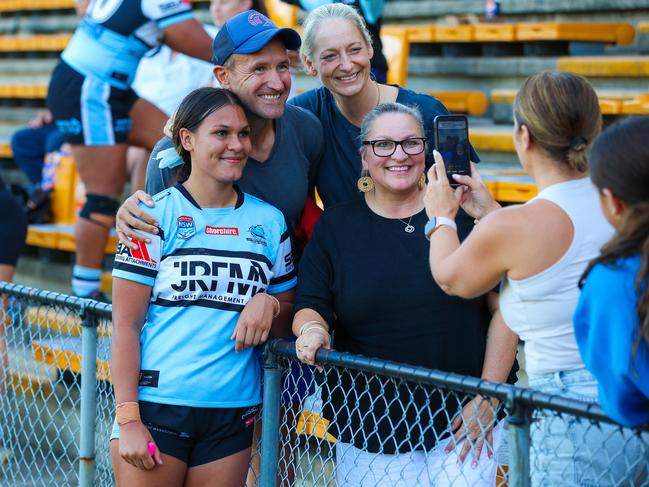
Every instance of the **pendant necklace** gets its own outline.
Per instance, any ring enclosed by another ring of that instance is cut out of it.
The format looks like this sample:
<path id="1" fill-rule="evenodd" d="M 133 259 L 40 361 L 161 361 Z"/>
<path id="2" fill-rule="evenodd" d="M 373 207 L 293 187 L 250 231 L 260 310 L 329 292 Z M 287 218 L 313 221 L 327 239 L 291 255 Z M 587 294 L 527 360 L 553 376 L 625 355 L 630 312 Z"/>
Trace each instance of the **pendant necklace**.
<path id="1" fill-rule="evenodd" d="M 405 225 L 404 231 L 407 233 L 413 233 L 415 230 L 415 228 L 412 224 L 411 226 L 411 221 L 414 215 L 411 215 L 411 216 L 407 222 L 401 219 L 397 219 Z"/>

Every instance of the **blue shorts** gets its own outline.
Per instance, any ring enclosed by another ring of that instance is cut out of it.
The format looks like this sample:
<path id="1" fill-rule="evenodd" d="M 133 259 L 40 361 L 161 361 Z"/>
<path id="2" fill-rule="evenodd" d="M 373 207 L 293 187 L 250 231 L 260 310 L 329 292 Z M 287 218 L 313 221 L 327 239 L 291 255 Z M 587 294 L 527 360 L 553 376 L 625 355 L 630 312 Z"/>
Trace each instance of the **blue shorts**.
<path id="1" fill-rule="evenodd" d="M 304 399 L 314 393 L 315 389 L 315 382 L 313 373 L 314 367 L 303 363 L 297 360 L 290 360 L 290 367 L 285 369 L 282 374 L 281 385 L 282 401 L 282 405 L 287 406 L 294 404 L 301 404 Z M 254 348 L 260 365 L 263 372 L 263 345 Z M 284 340 L 291 342 L 296 342 L 296 337 L 293 336 L 289 337 L 283 337 Z M 262 375 L 262 398 L 263 396 L 263 373 Z"/>
<path id="2" fill-rule="evenodd" d="M 139 401 L 141 421 L 147 427 L 160 451 L 184 462 L 190 467 L 194 467 L 221 459 L 251 447 L 253 435 L 255 417 L 259 406 L 236 408 L 202 408 L 162 404 L 144 401 Z M 110 440 L 119 439 L 119 427 L 115 421 Z"/>
<path id="3" fill-rule="evenodd" d="M 82 75 L 61 60 L 53 72 L 48 91 L 47 105 L 53 116 L 57 127 L 66 142 L 73 144 L 90 146 L 113 145 L 126 142 L 131 126 L 130 112 L 137 98 L 136 93 L 130 88 L 126 90 L 116 88 L 96 77 Z"/>

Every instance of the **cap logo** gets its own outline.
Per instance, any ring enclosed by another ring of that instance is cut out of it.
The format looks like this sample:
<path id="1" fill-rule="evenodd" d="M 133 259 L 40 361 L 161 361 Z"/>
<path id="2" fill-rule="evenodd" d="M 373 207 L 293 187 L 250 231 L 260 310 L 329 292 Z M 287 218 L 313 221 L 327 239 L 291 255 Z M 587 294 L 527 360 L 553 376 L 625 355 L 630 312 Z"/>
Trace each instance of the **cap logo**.
<path id="1" fill-rule="evenodd" d="M 248 22 L 251 26 L 255 27 L 260 26 L 268 26 L 272 25 L 271 21 L 265 16 L 257 12 L 251 12 L 248 16 Z"/>

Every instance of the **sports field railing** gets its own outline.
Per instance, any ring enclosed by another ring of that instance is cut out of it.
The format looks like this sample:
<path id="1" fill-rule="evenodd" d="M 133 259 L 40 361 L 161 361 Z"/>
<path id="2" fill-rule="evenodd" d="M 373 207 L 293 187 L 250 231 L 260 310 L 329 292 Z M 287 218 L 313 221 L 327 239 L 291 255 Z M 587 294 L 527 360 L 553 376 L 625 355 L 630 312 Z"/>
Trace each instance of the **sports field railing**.
<path id="1" fill-rule="evenodd" d="M 276 339 L 266 346 L 264 364 L 264 405 L 262 419 L 261 487 L 298 485 L 309 486 L 389 487 L 442 486 L 606 486 L 649 486 L 649 427 L 630 429 L 614 423 L 597 405 L 504 384 L 489 383 L 475 378 L 329 350 L 321 350 L 315 355 L 321 370 L 317 371 L 298 365 L 294 343 Z M 467 425 L 472 433 L 467 437 L 449 435 L 455 420 L 455 425 Z M 489 446 L 483 444 L 480 461 L 473 465 L 476 448 L 488 432 L 491 441 Z M 466 445 L 468 453 L 463 464 L 458 465 L 456 453 Z M 452 451 L 447 455 L 444 447 L 449 444 Z"/>
<path id="2" fill-rule="evenodd" d="M 478 379 L 332 351 L 319 351 L 320 372 L 300 365 L 295 358 L 294 344 L 276 339 L 265 348 L 264 405 L 261 424 L 261 475 L 258 479 L 259 459 L 250 463 L 255 486 L 388 486 L 565 485 L 568 478 L 578 478 L 581 485 L 649 485 L 649 428 L 626 429 L 610 421 L 597 406 L 502 384 L 486 383 Z M 0 286 L 0 485 L 33 486 L 114 486 L 108 443 L 115 409 L 109 366 L 109 347 L 111 332 L 111 305 L 2 282 Z M 470 446 L 464 466 L 458 466 L 454 452 L 447 455 L 439 445 L 449 444 L 449 424 L 463 424 L 456 414 L 463 406 L 473 435 L 457 447 Z M 472 464 L 475 445 L 487 432 L 491 440 L 475 469 Z M 476 411 L 480 420 L 470 421 Z"/>

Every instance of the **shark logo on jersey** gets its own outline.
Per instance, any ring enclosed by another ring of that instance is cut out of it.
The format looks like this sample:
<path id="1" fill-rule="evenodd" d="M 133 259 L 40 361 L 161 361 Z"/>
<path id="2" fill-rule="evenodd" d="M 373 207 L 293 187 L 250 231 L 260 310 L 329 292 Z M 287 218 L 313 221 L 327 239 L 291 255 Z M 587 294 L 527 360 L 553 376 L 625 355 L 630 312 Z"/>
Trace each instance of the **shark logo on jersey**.
<path id="1" fill-rule="evenodd" d="M 177 231 L 176 236 L 180 239 L 186 240 L 192 237 L 196 234 L 196 228 L 192 217 L 188 216 L 179 216 L 177 220 Z"/>
<path id="2" fill-rule="evenodd" d="M 246 238 L 247 241 L 265 246 L 267 246 L 266 235 L 265 231 L 262 225 L 254 225 L 249 227 L 248 231 L 252 237 Z"/>

